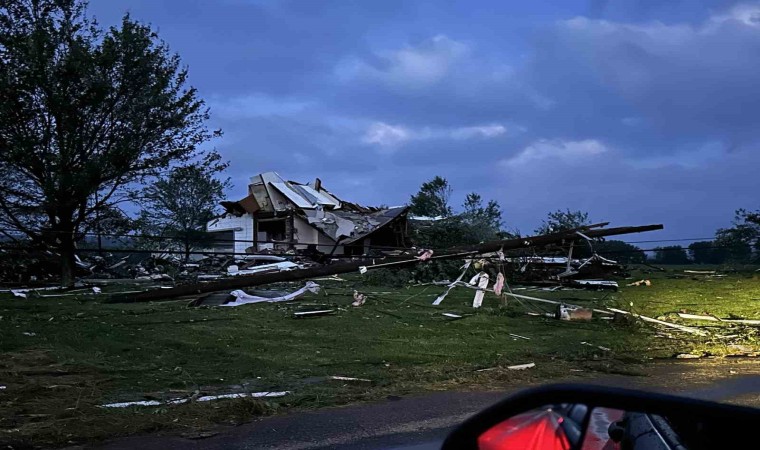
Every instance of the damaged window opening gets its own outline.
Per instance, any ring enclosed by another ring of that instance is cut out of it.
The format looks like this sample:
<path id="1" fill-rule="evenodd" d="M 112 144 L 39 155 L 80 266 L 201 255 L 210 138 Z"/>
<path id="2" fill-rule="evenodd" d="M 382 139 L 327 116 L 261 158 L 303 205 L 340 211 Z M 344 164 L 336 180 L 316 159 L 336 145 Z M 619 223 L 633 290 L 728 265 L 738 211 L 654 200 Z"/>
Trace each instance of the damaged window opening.
<path id="1" fill-rule="evenodd" d="M 274 241 L 286 241 L 286 219 L 264 219 L 256 221 L 257 235 L 257 240 L 267 243 Z"/>

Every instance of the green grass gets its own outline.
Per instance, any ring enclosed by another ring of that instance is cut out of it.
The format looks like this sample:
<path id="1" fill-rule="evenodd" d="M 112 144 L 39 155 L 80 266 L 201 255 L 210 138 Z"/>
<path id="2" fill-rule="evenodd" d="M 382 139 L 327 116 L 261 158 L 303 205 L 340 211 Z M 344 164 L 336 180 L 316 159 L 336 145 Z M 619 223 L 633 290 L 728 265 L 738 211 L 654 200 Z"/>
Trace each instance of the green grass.
<path id="1" fill-rule="evenodd" d="M 681 352 L 728 354 L 737 342 L 758 349 L 754 328 L 719 329 L 720 334 L 739 333 L 739 337 L 698 339 L 674 331 L 669 339 L 656 336 L 656 329 L 636 323 L 610 321 L 570 322 L 524 315 L 527 310 L 515 300 L 505 305 L 492 294 L 478 311 L 470 307 L 474 290 L 454 289 L 439 308 L 430 305 L 443 287 L 429 286 L 397 289 L 380 286 L 362 286 L 358 278 L 343 283 L 322 281 L 323 293 L 287 304 L 260 304 L 229 308 L 187 308 L 187 300 L 140 304 L 102 304 L 96 296 L 21 300 L 0 296 L 0 384 L 8 387 L 0 392 L 0 441 L 21 445 L 62 445 L 145 431 L 176 429 L 193 432 L 216 423 L 237 423 L 258 415 L 295 408 L 311 408 L 439 389 L 484 389 L 541 382 L 568 375 L 570 369 L 593 372 L 638 374 L 637 364 L 656 357 L 668 357 Z M 636 279 L 651 277 L 653 286 L 624 288 L 618 293 L 576 291 L 518 291 L 523 294 L 596 307 L 617 306 L 654 317 L 680 311 L 760 319 L 760 282 L 752 271 L 723 278 L 666 278 L 680 271 L 663 274 L 635 274 Z M 293 394 L 270 402 L 245 400 L 106 411 L 96 406 L 106 402 L 190 396 L 196 390 L 206 393 L 244 391 L 290 390 Z M 294 320 L 295 309 L 336 309 L 333 315 Z M 366 306 L 350 307 L 354 287 L 369 295 Z M 365 378 L 373 382 L 341 382 L 322 379 L 334 375 Z M 536 362 L 537 368 L 518 372 L 505 369 L 508 365 Z M 444 311 L 467 316 L 453 321 L 441 315 Z M 526 336 L 531 340 L 513 339 L 508 333 Z M 480 372 L 476 370 L 495 367 L 500 369 Z"/>

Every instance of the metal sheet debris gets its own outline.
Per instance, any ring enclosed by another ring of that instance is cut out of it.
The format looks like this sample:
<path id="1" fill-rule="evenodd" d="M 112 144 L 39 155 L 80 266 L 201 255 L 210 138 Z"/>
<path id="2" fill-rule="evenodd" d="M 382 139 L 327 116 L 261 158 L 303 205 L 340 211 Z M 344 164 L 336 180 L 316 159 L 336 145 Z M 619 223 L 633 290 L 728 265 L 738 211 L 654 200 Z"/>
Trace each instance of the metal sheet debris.
<path id="1" fill-rule="evenodd" d="M 312 281 L 308 281 L 305 286 L 287 295 L 271 298 L 251 295 L 241 290 L 235 290 L 229 294 L 237 299 L 234 301 L 219 305 L 223 307 L 235 307 L 247 304 L 266 302 L 272 303 L 277 302 L 285 302 L 294 300 L 300 298 L 308 292 L 316 294 L 320 292 L 320 286 L 316 283 Z"/>

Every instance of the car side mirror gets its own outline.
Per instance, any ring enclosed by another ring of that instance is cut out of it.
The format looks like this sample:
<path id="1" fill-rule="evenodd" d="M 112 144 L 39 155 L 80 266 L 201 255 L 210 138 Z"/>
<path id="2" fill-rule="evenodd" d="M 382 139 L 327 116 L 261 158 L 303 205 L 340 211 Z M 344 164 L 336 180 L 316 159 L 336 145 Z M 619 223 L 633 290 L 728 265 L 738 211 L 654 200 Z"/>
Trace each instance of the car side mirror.
<path id="1" fill-rule="evenodd" d="M 522 391 L 475 415 L 463 423 L 446 438 L 441 449 L 516 450 L 552 449 L 565 450 L 665 450 L 747 448 L 752 447 L 757 435 L 752 426 L 760 426 L 760 409 L 751 408 L 634 390 L 587 385 L 557 384 Z"/>

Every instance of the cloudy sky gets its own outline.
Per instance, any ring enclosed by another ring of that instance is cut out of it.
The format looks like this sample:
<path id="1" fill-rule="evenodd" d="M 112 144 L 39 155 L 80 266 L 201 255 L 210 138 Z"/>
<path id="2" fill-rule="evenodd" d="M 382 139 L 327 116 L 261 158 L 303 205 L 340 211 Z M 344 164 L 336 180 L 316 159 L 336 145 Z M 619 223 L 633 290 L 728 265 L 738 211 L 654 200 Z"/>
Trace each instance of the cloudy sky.
<path id="1" fill-rule="evenodd" d="M 717 227 L 729 226 L 735 208 L 760 208 L 760 123 L 760 3 L 708 0 L 402 1 L 158 0 L 91 0 L 90 12 L 104 25 L 116 24 L 124 12 L 152 25 L 189 67 L 191 81 L 211 108 L 213 124 L 226 134 L 213 144 L 232 163 L 229 174 L 236 186 L 230 197 L 244 196 L 249 175 L 273 169 L 290 180 L 309 181 L 318 175 L 328 189 L 343 197 L 366 204 L 404 204 L 424 180 L 441 174 L 454 186 L 454 204 L 459 205 L 467 192 L 474 191 L 503 205 L 505 225 L 525 233 L 532 231 L 548 211 L 563 208 L 587 210 L 595 220 L 608 220 L 618 225 L 664 223 L 667 230 L 648 234 L 646 239 L 709 237 Z"/>

